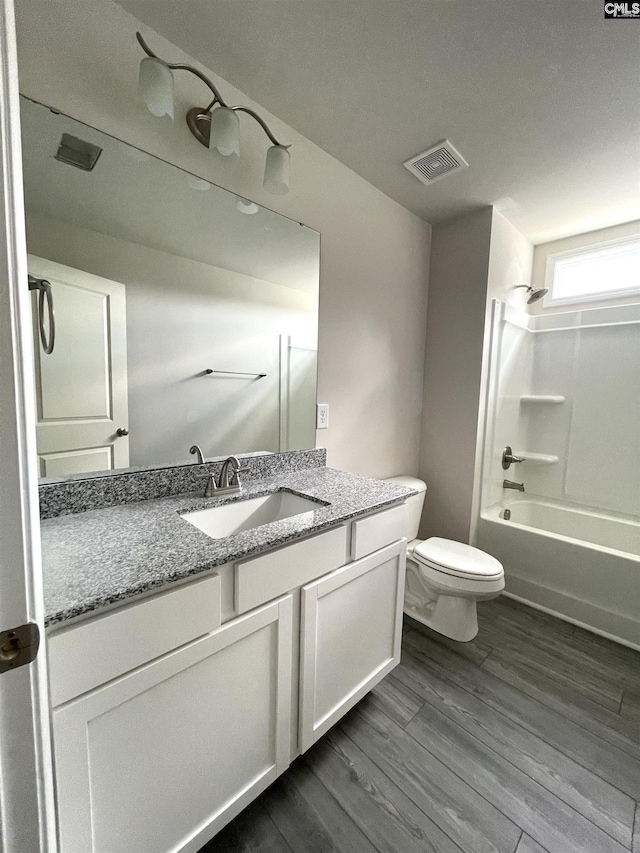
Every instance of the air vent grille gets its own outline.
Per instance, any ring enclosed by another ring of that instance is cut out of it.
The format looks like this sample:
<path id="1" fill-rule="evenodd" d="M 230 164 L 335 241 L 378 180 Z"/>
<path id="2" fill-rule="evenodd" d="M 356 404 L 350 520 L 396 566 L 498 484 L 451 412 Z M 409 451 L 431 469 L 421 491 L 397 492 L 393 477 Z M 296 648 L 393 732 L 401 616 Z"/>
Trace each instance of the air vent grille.
<path id="1" fill-rule="evenodd" d="M 54 157 L 59 161 L 86 171 L 91 171 L 95 166 L 101 154 L 103 149 L 89 142 L 72 136 L 66 133 L 63 133 L 58 149 Z"/>
<path id="2" fill-rule="evenodd" d="M 409 159 L 403 165 L 425 185 L 430 185 L 447 176 L 468 167 L 468 164 L 447 139 L 428 150 Z"/>

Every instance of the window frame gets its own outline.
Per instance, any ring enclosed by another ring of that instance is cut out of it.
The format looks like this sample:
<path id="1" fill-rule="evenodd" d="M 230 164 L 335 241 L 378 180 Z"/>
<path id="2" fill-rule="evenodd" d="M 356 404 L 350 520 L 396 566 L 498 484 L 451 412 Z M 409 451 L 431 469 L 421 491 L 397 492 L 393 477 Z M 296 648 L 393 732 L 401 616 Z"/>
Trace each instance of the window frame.
<path id="1" fill-rule="evenodd" d="M 640 242 L 640 232 L 626 236 L 549 254 L 546 260 L 545 287 L 549 289 L 543 300 L 543 307 L 550 307 L 589 302 L 601 301 L 636 295 L 640 300 L 640 285 L 616 290 L 600 291 L 593 293 L 567 297 L 553 297 L 557 263 L 569 258 L 597 254 L 603 250 Z"/>

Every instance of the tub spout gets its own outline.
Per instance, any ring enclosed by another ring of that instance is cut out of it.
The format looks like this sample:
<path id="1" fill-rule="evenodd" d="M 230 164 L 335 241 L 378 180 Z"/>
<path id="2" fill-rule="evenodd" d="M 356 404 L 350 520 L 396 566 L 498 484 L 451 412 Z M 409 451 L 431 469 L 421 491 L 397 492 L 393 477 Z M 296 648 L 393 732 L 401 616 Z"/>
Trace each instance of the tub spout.
<path id="1" fill-rule="evenodd" d="M 526 491 L 523 483 L 519 483 L 504 479 L 503 482 L 503 489 L 512 489 L 522 492 Z"/>

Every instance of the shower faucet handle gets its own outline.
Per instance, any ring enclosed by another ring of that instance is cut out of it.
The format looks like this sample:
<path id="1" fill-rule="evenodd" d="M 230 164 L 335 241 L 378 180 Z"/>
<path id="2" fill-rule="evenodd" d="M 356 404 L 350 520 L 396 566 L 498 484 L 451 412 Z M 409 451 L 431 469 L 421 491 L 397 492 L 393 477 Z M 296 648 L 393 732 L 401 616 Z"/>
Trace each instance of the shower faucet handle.
<path id="1" fill-rule="evenodd" d="M 502 454 L 502 468 L 507 471 L 512 463 L 520 463 L 524 461 L 524 459 L 520 457 L 514 455 L 511 446 L 506 446 Z"/>

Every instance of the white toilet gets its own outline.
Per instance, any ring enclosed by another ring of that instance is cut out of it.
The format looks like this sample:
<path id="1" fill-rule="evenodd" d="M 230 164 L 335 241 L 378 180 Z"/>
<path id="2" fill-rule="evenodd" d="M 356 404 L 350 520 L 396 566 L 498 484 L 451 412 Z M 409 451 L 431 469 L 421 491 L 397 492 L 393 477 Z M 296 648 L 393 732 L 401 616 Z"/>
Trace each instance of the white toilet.
<path id="1" fill-rule="evenodd" d="M 505 587 L 503 566 L 498 560 L 478 549 L 456 541 L 435 537 L 424 540 L 416 539 L 427 487 L 423 481 L 410 477 L 392 477 L 386 481 L 417 489 L 420 493 L 407 499 L 407 531 L 408 545 L 404 611 L 408 615 L 447 637 L 464 642 L 472 640 L 478 632 L 476 602 L 497 597 Z"/>

